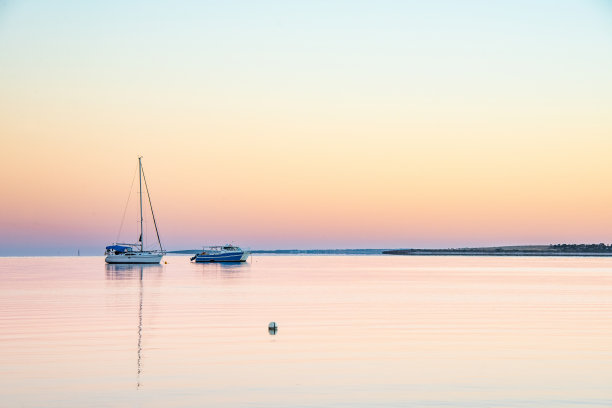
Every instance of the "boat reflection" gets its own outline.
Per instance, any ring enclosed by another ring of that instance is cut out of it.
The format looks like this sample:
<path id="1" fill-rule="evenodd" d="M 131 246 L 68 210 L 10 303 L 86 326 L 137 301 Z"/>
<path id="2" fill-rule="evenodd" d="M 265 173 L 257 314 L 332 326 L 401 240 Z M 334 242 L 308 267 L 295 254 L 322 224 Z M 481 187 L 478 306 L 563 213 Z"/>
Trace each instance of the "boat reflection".
<path id="1" fill-rule="evenodd" d="M 153 264 L 149 265 L 145 264 L 105 264 L 105 274 L 107 280 L 125 280 L 142 279 L 145 271 L 149 274 L 153 271 L 157 276 L 163 271 L 163 267 L 158 264 Z"/>
<path id="2" fill-rule="evenodd" d="M 203 277 L 212 278 L 238 278 L 243 276 L 246 272 L 250 271 L 250 263 L 232 263 L 220 262 L 216 263 L 192 263 L 193 267 L 199 269 L 201 272 Z"/>

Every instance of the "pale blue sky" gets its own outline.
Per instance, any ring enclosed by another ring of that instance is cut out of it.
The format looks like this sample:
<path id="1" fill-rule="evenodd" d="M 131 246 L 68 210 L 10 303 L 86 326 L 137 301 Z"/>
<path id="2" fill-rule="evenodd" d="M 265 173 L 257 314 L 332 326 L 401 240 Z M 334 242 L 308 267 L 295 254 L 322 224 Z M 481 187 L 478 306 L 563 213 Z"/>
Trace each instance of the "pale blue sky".
<path id="1" fill-rule="evenodd" d="M 67 81 L 81 80 L 95 89 L 90 82 L 128 84 L 141 80 L 196 88 L 204 92 L 239 87 L 241 93 L 266 91 L 274 93 L 298 92 L 309 98 L 313 86 L 324 84 L 332 88 L 330 98 L 355 97 L 354 86 L 374 98 L 381 87 L 392 88 L 389 92 L 427 92 L 430 88 L 445 87 L 450 93 L 466 91 L 466 86 L 478 93 L 496 93 L 491 87 L 497 87 L 505 93 L 528 92 L 531 85 L 554 93 L 562 78 L 568 90 L 581 95 L 585 83 L 594 85 L 589 91 L 596 93 L 609 90 L 612 47 L 612 5 L 608 2 L 599 0 L 577 1 L 366 1 L 242 2 L 162 1 L 132 2 L 116 1 L 94 2 L 70 1 L 5 1 L 0 9 L 0 62 L 3 68 L 4 86 L 29 86 L 24 82 L 50 81 L 58 86 Z"/>
<path id="2" fill-rule="evenodd" d="M 0 180 L 5 198 L 0 209 L 0 253 L 54 253 L 102 247 L 113 234 L 127 185 L 106 185 L 103 197 L 97 191 L 106 178 L 122 179 L 139 153 L 145 156 L 160 191 L 160 219 L 171 247 L 200 244 L 203 234 L 177 215 L 231 208 L 245 219 L 216 229 L 206 224 L 206 243 L 230 240 L 253 247 L 370 247 L 443 246 L 558 242 L 563 240 L 610 241 L 612 195 L 606 187 L 610 171 L 607 153 L 612 147 L 612 2 L 600 0 L 552 1 L 138 1 L 0 1 L 0 130 L 5 158 L 0 164 Z M 201 174 L 252 178 L 241 191 L 223 191 L 214 200 L 191 189 L 187 182 Z M 317 235 L 319 226 L 307 220 L 274 218 L 278 212 L 303 205 L 315 220 L 339 221 L 333 233 Z M 354 181 L 360 179 L 387 183 L 372 194 Z M 494 221 L 514 211 L 515 227 Z M 342 236 L 342 230 L 367 222 L 372 224 Z M 176 208 L 171 199 L 194 203 L 192 208 Z M 396 214 L 421 214 L 397 224 Z M 209 149 L 220 153 L 203 159 L 198 152 Z M 65 180 L 80 186 L 74 197 Z M 293 235 L 274 227 L 291 224 Z M 507 191 L 495 190 L 497 181 L 507 183 Z M 40 191 L 45 203 L 34 200 L 32 191 Z M 403 180 L 425 180 L 422 184 L 402 185 Z M 493 228 L 474 232 L 473 225 L 489 225 Z M 326 197 L 333 197 L 335 210 L 329 210 Z M 426 211 L 444 201 L 448 207 Z"/>

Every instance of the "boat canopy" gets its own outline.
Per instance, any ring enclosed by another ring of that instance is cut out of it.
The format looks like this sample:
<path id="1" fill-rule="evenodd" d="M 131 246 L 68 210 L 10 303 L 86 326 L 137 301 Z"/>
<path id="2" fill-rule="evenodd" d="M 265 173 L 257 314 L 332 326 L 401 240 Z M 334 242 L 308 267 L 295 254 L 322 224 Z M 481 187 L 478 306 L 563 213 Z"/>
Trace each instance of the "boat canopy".
<path id="1" fill-rule="evenodd" d="M 106 246 L 106 250 L 113 250 L 116 252 L 126 252 L 131 250 L 132 248 L 128 246 L 116 245 Z"/>

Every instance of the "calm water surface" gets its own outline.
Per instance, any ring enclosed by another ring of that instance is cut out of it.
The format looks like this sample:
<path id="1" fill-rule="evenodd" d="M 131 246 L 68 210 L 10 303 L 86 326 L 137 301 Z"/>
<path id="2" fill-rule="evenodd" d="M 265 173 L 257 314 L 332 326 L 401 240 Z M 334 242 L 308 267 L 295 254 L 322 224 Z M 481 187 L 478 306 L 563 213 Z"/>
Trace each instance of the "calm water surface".
<path id="1" fill-rule="evenodd" d="M 105 266 L 102 257 L 0 258 L 0 407 L 201 407 L 612 407 L 612 259 L 597 258 L 333 256 L 256 256 L 243 265 L 193 264 L 182 257 L 166 257 L 168 264 L 159 266 Z M 269 335 L 266 324 L 275 320 L 280 327 L 276 335 Z"/>

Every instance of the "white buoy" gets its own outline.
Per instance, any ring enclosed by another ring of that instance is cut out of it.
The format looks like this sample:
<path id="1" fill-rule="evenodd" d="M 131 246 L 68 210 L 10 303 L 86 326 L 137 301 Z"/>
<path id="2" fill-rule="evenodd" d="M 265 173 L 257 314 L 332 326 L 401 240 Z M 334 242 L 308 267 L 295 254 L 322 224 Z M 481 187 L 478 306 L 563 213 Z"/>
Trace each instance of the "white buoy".
<path id="1" fill-rule="evenodd" d="M 277 330 L 277 326 L 276 322 L 270 322 L 268 326 L 268 329 L 271 330 Z"/>

